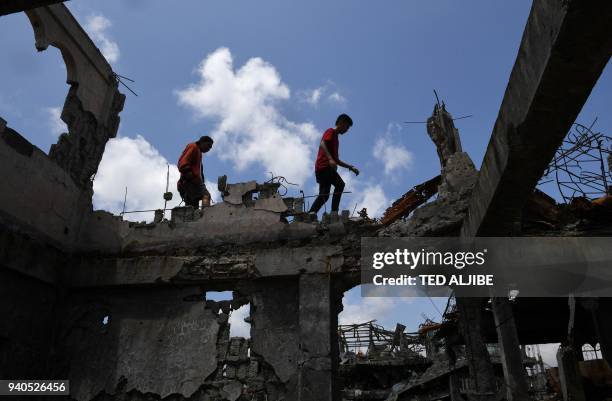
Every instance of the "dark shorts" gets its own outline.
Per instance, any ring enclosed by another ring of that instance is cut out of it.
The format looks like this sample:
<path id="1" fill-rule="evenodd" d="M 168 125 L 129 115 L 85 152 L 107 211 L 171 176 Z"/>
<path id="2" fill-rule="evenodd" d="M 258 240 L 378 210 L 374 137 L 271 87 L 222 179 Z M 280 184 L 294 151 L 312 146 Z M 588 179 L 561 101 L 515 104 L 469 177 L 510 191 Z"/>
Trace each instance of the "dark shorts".
<path id="1" fill-rule="evenodd" d="M 201 184 L 197 183 L 185 182 L 179 192 L 186 204 L 191 204 L 196 203 L 200 201 L 204 195 L 208 195 L 210 198 L 210 194 L 206 187 L 204 183 Z"/>
<path id="2" fill-rule="evenodd" d="M 315 172 L 316 182 L 322 185 L 344 186 L 344 182 L 341 177 L 338 173 L 337 170 L 330 167 L 327 167 L 323 169 Z"/>

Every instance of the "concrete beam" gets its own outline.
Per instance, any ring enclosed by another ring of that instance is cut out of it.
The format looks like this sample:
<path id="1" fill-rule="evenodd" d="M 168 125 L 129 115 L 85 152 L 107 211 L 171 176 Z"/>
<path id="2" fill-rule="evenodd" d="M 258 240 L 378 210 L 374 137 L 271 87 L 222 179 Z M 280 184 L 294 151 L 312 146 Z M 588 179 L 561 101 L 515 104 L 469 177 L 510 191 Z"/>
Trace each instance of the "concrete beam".
<path id="1" fill-rule="evenodd" d="M 612 26 L 608 23 L 612 15 L 612 3 L 602 0 L 585 2 L 550 0 L 534 1 L 526 26 L 518 54 L 480 171 L 467 214 L 461 229 L 461 235 L 466 237 L 512 235 L 516 233 L 515 222 L 520 221 L 520 213 L 546 167 L 579 113 L 612 54 Z M 505 378 L 512 387 L 508 395 L 511 399 L 522 399 L 526 385 L 521 361 L 513 356 L 519 355 L 517 329 L 512 325 L 498 331 L 498 339 L 502 347 Z M 495 321 L 512 320 L 512 311 L 507 308 L 494 308 Z M 487 372 L 478 370 L 471 372 L 476 381 L 487 379 Z M 493 299 L 495 305 L 505 300 Z"/>
<path id="2" fill-rule="evenodd" d="M 177 284 L 190 285 L 207 285 L 223 283 L 228 284 L 247 279 L 297 276 L 303 273 L 319 273 L 324 274 L 341 273 L 344 265 L 344 258 L 342 246 L 306 246 L 294 248 L 283 247 L 268 249 L 239 249 L 234 246 L 216 254 L 210 249 L 208 254 L 185 256 L 141 256 L 117 258 L 98 258 L 84 257 L 63 268 L 63 284 L 73 288 L 129 286 L 173 286 Z"/>
<path id="3" fill-rule="evenodd" d="M 32 9 L 53 4 L 63 2 L 68 0 L 4 0 L 0 6 L 0 16 Z"/>
<path id="4" fill-rule="evenodd" d="M 577 1 L 542 0 L 533 2 L 518 54 L 480 171 L 479 176 L 462 230 L 464 236 L 504 235 L 511 232 L 513 222 L 517 220 L 527 199 L 582 108 L 608 61 L 612 52 L 612 2 L 607 0 Z"/>

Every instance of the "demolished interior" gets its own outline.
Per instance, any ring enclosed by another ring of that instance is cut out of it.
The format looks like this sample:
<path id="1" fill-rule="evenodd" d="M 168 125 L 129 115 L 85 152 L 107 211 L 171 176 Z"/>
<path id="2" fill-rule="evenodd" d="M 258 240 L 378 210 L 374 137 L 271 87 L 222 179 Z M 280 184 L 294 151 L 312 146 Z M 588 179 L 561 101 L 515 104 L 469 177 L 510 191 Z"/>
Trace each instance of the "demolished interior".
<path id="1" fill-rule="evenodd" d="M 93 180 L 107 143 L 117 132 L 125 99 L 113 70 L 63 3 L 48 5 L 13 1 L 8 11 L 24 11 L 33 25 L 36 49 L 59 48 L 67 67 L 69 89 L 61 116 L 68 129 L 46 155 L 0 118 L 0 163 L 3 174 L 0 212 L 0 378 L 69 379 L 71 400 L 315 400 L 444 400 L 611 399 L 612 300 L 604 298 L 524 298 L 510 299 L 451 298 L 441 322 L 425 322 L 418 333 L 406 333 L 403 325 L 388 330 L 372 322 L 338 326 L 344 292 L 360 284 L 361 237 L 383 236 L 612 236 L 612 209 L 609 192 L 578 200 L 571 205 L 559 204 L 536 188 L 612 54 L 612 2 L 548 1 L 534 2 L 486 154 L 479 169 L 462 149 L 459 133 L 445 104 L 437 102 L 426 127 L 440 158 L 440 176 L 416 186 L 389 208 L 382 220 L 349 217 L 348 211 L 313 222 L 304 212 L 304 199 L 281 196 L 278 181 L 230 183 L 223 176 L 217 182 L 224 201 L 203 209 L 173 207 L 169 217 L 138 225 L 106 211 L 92 210 Z M 230 337 L 229 314 L 249 303 L 250 338 Z M 545 370 L 538 354 L 528 350 L 528 344 L 561 343 L 556 371 Z M 599 347 L 601 359 L 585 361 L 581 350 L 585 344 Z M 232 300 L 214 301 L 202 296 L 209 291 L 232 291 Z M 606 171 L 609 176 L 612 157 L 608 157 Z"/>

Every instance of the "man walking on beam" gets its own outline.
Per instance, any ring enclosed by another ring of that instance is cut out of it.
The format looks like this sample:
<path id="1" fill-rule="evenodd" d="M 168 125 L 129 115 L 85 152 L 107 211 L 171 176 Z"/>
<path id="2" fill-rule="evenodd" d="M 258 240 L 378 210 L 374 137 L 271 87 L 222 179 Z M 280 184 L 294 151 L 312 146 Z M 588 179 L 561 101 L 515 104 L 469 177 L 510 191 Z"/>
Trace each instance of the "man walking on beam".
<path id="1" fill-rule="evenodd" d="M 336 127 L 327 129 L 321 139 L 315 165 L 315 172 L 316 180 L 319 185 L 319 192 L 318 196 L 311 206 L 309 213 L 316 214 L 329 198 L 332 184 L 334 187 L 331 209 L 332 213 L 337 213 L 345 184 L 337 171 L 337 167 L 340 166 L 348 169 L 359 176 L 359 170 L 354 166 L 340 160 L 338 155 L 339 143 L 338 135 L 342 135 L 346 133 L 353 124 L 352 119 L 346 114 L 341 114 L 336 121 Z"/>
<path id="2" fill-rule="evenodd" d="M 203 170 L 202 154 L 208 152 L 212 148 L 213 140 L 210 136 L 202 136 L 198 141 L 188 144 L 181 155 L 177 166 L 180 173 L 180 178 L 177 184 L 177 190 L 187 206 L 191 206 L 198 209 L 200 200 L 202 200 L 202 206 L 210 206 L 211 197 L 205 185 Z"/>

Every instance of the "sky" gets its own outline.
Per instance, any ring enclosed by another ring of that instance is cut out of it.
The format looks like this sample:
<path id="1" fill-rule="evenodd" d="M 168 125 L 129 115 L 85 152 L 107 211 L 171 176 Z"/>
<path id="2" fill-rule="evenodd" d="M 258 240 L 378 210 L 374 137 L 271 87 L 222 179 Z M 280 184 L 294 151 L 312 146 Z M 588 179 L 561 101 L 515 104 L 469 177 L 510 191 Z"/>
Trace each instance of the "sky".
<path id="1" fill-rule="evenodd" d="M 170 163 L 170 189 L 174 188 L 178 173 L 174 165 L 186 144 L 205 134 L 215 138 L 215 147 L 204 159 L 206 182 L 217 202 L 216 177 L 227 173 L 229 182 L 269 179 L 271 172 L 299 185 L 288 189 L 291 195 L 303 190 L 306 196 L 316 193 L 313 170 L 314 157 L 322 131 L 332 126 L 338 113 L 348 113 L 356 123 L 340 141 L 340 158 L 360 168 L 359 177 L 342 171 L 347 185 L 341 208 L 352 211 L 366 206 L 371 216 L 379 216 L 389 204 L 415 185 L 439 174 L 439 160 L 423 124 L 405 124 L 404 121 L 425 121 L 433 110 L 435 88 L 453 116 L 474 115 L 456 122 L 464 148 L 478 167 L 481 163 L 516 56 L 531 2 L 526 0 L 501 1 L 393 0 L 358 2 L 348 0 L 295 2 L 276 0 L 222 2 L 187 0 L 171 5 L 167 0 L 74 0 L 66 3 L 117 72 L 136 81 L 128 84 L 139 96 L 128 93 L 117 139 L 110 141 L 94 183 L 94 207 L 121 212 L 126 185 L 128 189 L 126 211 L 161 208 Z M 68 89 L 65 68 L 59 51 L 52 47 L 37 55 L 32 29 L 24 13 L 0 17 L 0 117 L 46 153 L 65 127 L 59 116 Z M 429 299 L 395 299 L 386 303 L 376 299 L 362 299 L 356 289 L 346 295 L 344 320 L 377 318 L 391 327 L 399 320 L 415 331 L 423 313 L 432 318 L 440 315 Z M 612 133 L 612 74 L 608 65 L 577 121 L 588 124 L 598 116 L 597 129 Z M 142 220 L 153 217 L 134 214 L 127 218 Z M 444 308 L 445 300 L 433 300 L 439 310 Z"/>

